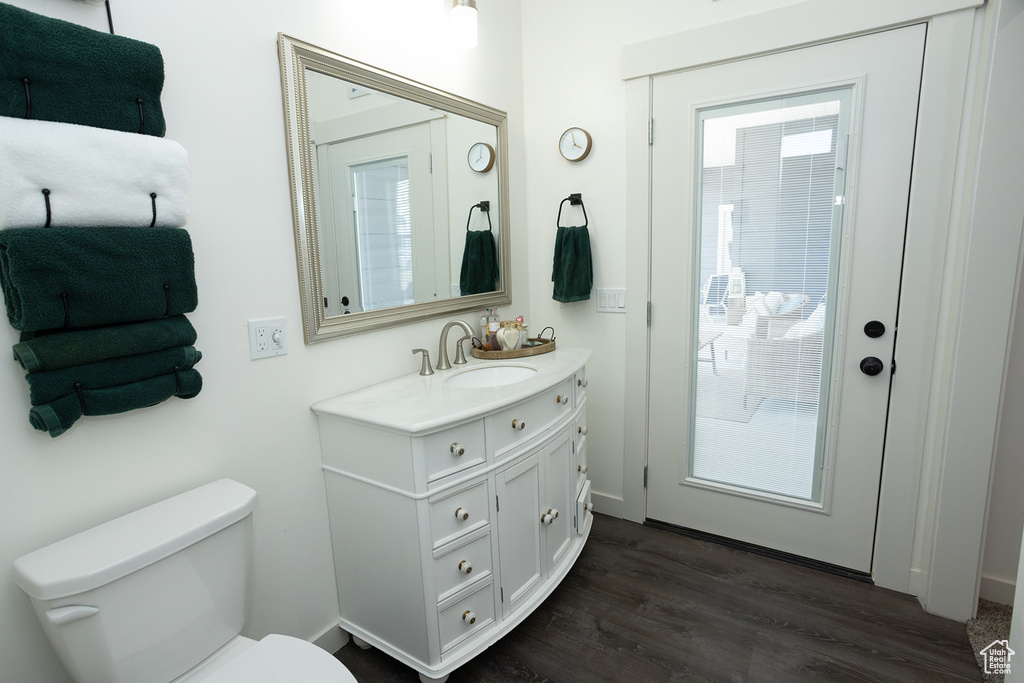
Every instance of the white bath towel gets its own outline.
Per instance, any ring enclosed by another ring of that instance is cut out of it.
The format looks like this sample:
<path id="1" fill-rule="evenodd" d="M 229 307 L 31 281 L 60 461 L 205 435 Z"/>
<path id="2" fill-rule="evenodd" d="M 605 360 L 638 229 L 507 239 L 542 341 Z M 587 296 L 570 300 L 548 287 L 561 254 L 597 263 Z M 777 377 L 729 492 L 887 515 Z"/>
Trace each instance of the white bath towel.
<path id="1" fill-rule="evenodd" d="M 39 227 L 183 227 L 188 221 L 188 156 L 184 148 L 174 141 L 147 135 L 121 132 L 73 124 L 0 117 L 0 228 Z"/>

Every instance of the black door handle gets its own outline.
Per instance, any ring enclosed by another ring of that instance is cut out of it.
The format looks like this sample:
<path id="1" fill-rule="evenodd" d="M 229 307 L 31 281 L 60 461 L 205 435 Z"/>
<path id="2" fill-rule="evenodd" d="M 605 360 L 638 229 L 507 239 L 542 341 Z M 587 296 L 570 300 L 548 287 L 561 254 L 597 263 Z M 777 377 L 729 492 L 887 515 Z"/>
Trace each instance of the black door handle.
<path id="1" fill-rule="evenodd" d="M 870 376 L 874 376 L 880 374 L 884 369 L 884 364 L 882 360 L 876 357 L 870 356 L 863 359 L 860 364 L 860 368 L 863 373 Z"/>

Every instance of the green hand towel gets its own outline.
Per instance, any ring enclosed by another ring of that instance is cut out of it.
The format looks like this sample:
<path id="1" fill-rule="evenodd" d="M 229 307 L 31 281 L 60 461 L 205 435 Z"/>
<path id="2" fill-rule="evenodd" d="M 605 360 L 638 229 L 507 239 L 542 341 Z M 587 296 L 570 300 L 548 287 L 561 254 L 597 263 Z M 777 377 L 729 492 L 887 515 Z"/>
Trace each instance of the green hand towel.
<path id="1" fill-rule="evenodd" d="M 29 372 L 52 371 L 114 358 L 144 354 L 174 347 L 194 345 L 198 337 L 192 325 L 183 314 L 171 317 L 128 324 L 77 330 L 58 330 L 42 332 L 22 332 L 21 341 L 13 346 L 14 358 Z"/>
<path id="2" fill-rule="evenodd" d="M 553 284 L 553 299 L 565 303 L 589 300 L 593 281 L 592 257 L 587 226 L 569 227 L 558 226 L 557 230 L 554 251 L 552 280 Z"/>
<path id="3" fill-rule="evenodd" d="M 44 16 L 5 4 L 0 6 L 0 115 L 76 124 L 163 137 L 166 129 L 160 99 L 164 78 L 163 58 L 157 46 Z"/>
<path id="4" fill-rule="evenodd" d="M 34 406 L 43 405 L 66 395 L 74 393 L 79 389 L 90 390 L 130 384 L 154 377 L 192 368 L 203 356 L 194 346 L 182 346 L 139 355 L 110 359 L 57 370 L 32 373 L 25 375 L 30 389 L 30 403 Z"/>
<path id="5" fill-rule="evenodd" d="M 21 228 L 0 230 L 0 285 L 3 289 L 9 322 L 15 329 L 28 331 L 97 326 L 147 320 L 186 313 L 195 309 L 197 302 L 193 252 L 188 232 L 179 228 Z"/>
<path id="6" fill-rule="evenodd" d="M 151 378 L 130 384 L 100 389 L 84 390 L 80 394 L 75 392 L 44 405 L 34 407 L 30 410 L 29 421 L 35 429 L 49 432 L 51 437 L 57 437 L 68 429 L 83 415 L 108 415 L 156 405 L 173 396 L 183 399 L 193 398 L 202 390 L 202 379 L 197 370 L 191 369 Z"/>
<path id="7" fill-rule="evenodd" d="M 499 289 L 499 272 L 497 251 L 493 235 L 490 231 L 467 231 L 460 277 L 460 290 L 462 296 L 495 291 Z"/>

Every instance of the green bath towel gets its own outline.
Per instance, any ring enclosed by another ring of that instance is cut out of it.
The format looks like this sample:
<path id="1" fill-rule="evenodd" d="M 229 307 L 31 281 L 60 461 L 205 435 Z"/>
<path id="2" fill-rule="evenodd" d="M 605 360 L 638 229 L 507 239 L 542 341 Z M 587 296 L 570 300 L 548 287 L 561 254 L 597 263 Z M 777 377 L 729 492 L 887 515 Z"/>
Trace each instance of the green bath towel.
<path id="1" fill-rule="evenodd" d="M 13 346 L 14 358 L 30 373 L 56 370 L 126 356 L 134 356 L 179 346 L 192 346 L 197 340 L 196 330 L 183 314 L 171 317 L 128 324 L 86 329 L 22 333 L 20 342 Z"/>
<path id="2" fill-rule="evenodd" d="M 15 329 L 26 331 L 89 327 L 147 320 L 186 313 L 195 309 L 197 302 L 193 252 L 188 231 L 178 228 L 19 228 L 0 230 L 0 285 L 3 289 L 9 322 Z"/>
<path id="3" fill-rule="evenodd" d="M 85 390 L 64 396 L 44 405 L 34 407 L 30 410 L 29 421 L 35 429 L 48 432 L 51 437 L 57 437 L 68 429 L 83 415 L 108 415 L 156 405 L 173 396 L 184 399 L 192 398 L 202 390 L 202 379 L 197 370 L 191 369 L 151 378 L 130 384 L 100 389 Z"/>
<path id="4" fill-rule="evenodd" d="M 77 391 L 76 386 L 84 390 L 91 390 L 131 384 L 154 377 L 174 372 L 175 367 L 180 371 L 192 368 L 203 356 L 194 346 L 183 346 L 132 356 L 110 359 L 57 370 L 32 373 L 25 375 L 30 389 L 30 403 L 34 406 L 42 405 Z"/>
<path id="5" fill-rule="evenodd" d="M 499 277 L 498 256 L 493 234 L 489 231 L 467 231 L 460 277 L 460 290 L 462 296 L 495 291 L 499 289 Z"/>
<path id="6" fill-rule="evenodd" d="M 593 281 L 592 257 L 587 226 L 569 227 L 558 226 L 557 230 L 554 251 L 552 280 L 553 284 L 553 299 L 565 303 L 589 300 Z"/>
<path id="7" fill-rule="evenodd" d="M 158 47 L 144 42 L 95 30 L 73 23 L 59 20 L 0 3 L 0 115 L 76 124 L 163 137 L 166 129 L 160 99 L 164 78 L 163 58 Z"/>

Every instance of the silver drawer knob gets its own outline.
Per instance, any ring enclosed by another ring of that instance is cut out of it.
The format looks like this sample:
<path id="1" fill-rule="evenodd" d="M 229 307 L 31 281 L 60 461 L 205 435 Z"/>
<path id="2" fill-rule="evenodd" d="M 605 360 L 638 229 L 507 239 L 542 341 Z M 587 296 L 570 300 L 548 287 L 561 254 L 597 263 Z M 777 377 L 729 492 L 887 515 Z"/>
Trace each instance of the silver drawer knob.
<path id="1" fill-rule="evenodd" d="M 455 516 L 457 520 L 461 521 L 465 521 L 469 519 L 469 515 L 468 510 L 462 507 L 458 507 L 455 512 Z"/>
<path id="2" fill-rule="evenodd" d="M 476 620 L 476 615 L 470 610 L 466 610 L 462 616 L 462 620 L 466 623 L 470 625 L 474 624 Z"/>
<path id="3" fill-rule="evenodd" d="M 566 406 L 569 402 L 569 396 L 556 395 L 556 403 L 561 404 L 566 404 Z"/>
<path id="4" fill-rule="evenodd" d="M 542 515 L 541 520 L 542 524 L 549 525 L 553 523 L 557 518 L 559 514 L 557 510 L 552 508 Z"/>
<path id="5" fill-rule="evenodd" d="M 588 501 L 589 502 L 585 502 L 584 506 L 584 510 L 587 511 L 593 511 L 594 507 L 593 503 Z"/>
<path id="6" fill-rule="evenodd" d="M 451 444 L 450 448 L 450 452 L 457 457 L 461 457 L 465 452 L 465 447 L 456 442 Z"/>
<path id="7" fill-rule="evenodd" d="M 579 379 L 578 382 L 578 386 L 584 388 L 588 387 L 588 381 L 584 379 Z"/>
<path id="8" fill-rule="evenodd" d="M 462 560 L 458 565 L 459 571 L 463 573 L 469 575 L 472 571 L 472 567 L 471 563 L 467 560 Z"/>
<path id="9" fill-rule="evenodd" d="M 523 430 L 526 425 L 525 421 L 516 419 L 513 419 L 512 426 L 513 430 Z"/>
<path id="10" fill-rule="evenodd" d="M 578 465 L 578 472 L 581 473 L 586 473 L 587 471 L 587 466 L 585 465 Z"/>
<path id="11" fill-rule="evenodd" d="M 581 427 L 578 427 L 578 433 L 582 435 L 587 435 L 588 432 L 588 428 L 583 426 L 579 426 Z"/>

